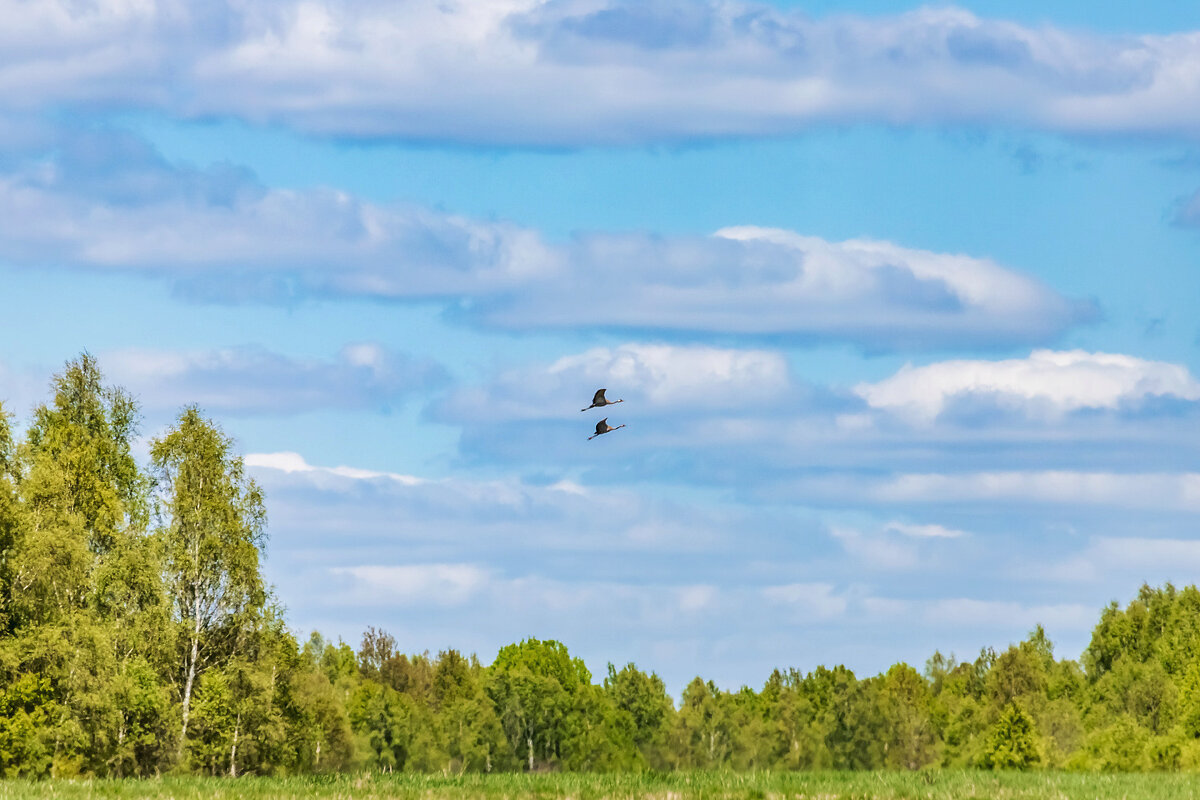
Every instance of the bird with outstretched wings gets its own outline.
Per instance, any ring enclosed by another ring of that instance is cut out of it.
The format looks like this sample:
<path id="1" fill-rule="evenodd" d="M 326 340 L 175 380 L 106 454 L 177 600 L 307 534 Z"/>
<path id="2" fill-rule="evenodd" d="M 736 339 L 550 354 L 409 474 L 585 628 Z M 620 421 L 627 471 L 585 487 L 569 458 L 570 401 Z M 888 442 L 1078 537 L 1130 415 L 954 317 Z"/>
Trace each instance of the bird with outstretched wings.
<path id="1" fill-rule="evenodd" d="M 596 424 L 595 432 L 592 436 L 588 437 L 588 441 L 603 434 L 611 432 L 619 429 L 625 427 L 625 423 L 619 426 L 614 427 L 607 425 L 607 417 Z"/>
<path id="2" fill-rule="evenodd" d="M 602 388 L 597 390 L 593 398 L 592 404 L 586 408 L 580 410 L 582 411 L 580 412 L 589 410 L 596 407 L 601 407 L 618 403 L 624 402 L 622 399 L 610 401 L 605 396 L 606 389 Z"/>

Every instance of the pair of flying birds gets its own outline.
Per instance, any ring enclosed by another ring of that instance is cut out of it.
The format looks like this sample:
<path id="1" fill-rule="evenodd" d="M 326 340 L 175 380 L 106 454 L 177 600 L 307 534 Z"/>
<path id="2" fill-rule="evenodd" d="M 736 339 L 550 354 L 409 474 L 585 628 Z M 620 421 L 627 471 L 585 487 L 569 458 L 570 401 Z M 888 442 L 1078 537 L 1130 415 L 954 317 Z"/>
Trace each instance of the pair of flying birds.
<path id="1" fill-rule="evenodd" d="M 596 391 L 591 405 L 581 410 L 586 411 L 596 407 L 601 407 L 618 403 L 623 402 L 623 399 L 612 401 L 606 399 L 605 395 L 606 389 L 603 388 Z M 597 423 L 594 434 L 587 439 L 590 440 L 597 436 L 623 428 L 625 424 L 614 427 L 607 425 L 607 418 L 606 418 Z"/>

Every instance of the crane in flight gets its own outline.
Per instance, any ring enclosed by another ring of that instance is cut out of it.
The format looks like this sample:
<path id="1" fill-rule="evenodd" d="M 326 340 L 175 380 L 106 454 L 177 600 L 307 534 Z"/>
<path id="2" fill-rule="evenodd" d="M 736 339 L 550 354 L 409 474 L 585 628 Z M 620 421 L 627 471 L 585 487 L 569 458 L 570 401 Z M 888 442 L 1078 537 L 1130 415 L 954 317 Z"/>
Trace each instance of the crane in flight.
<path id="1" fill-rule="evenodd" d="M 623 399 L 619 399 L 614 401 L 607 400 L 605 396 L 606 389 L 602 388 L 597 390 L 593 398 L 592 404 L 586 408 L 580 410 L 582 411 L 580 412 L 589 410 L 592 408 L 605 406 L 623 402 Z"/>
<path id="2" fill-rule="evenodd" d="M 609 426 L 607 423 L 607 417 L 596 424 L 595 432 L 592 436 L 588 437 L 589 441 L 600 435 L 614 431 L 619 429 L 625 427 L 625 423 L 616 427 Z"/>

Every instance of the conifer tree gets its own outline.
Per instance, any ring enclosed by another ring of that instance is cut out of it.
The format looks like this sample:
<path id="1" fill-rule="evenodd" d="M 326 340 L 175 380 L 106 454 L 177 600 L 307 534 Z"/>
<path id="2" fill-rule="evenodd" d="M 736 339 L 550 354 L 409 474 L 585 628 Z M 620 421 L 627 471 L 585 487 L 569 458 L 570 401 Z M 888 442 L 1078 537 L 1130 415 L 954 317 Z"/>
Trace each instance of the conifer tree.
<path id="1" fill-rule="evenodd" d="M 1017 703 L 1009 703 L 989 733 L 982 765 L 995 769 L 1026 769 L 1038 765 L 1042 760 L 1038 737 L 1033 720 Z"/>

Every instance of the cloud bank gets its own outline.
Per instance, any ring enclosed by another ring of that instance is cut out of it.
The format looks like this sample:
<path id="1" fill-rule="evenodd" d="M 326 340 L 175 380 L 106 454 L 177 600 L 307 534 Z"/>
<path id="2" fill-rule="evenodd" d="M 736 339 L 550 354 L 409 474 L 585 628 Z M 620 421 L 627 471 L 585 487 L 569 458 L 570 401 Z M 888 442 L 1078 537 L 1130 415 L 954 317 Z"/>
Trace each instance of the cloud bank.
<path id="1" fill-rule="evenodd" d="M 425 0 L 323 4 L 301 0 L 94 2 L 4 0 L 0 15 L 9 22 L 0 38 L 7 59 L 0 71 L 0 97 L 13 109 L 74 107 L 153 110 L 181 118 L 232 117 L 326 136 L 448 141 L 490 145 L 573 146 L 793 134 L 818 124 L 867 121 L 891 124 L 1000 124 L 1086 134 L 1152 134 L 1195 138 L 1200 131 L 1199 33 L 1106 36 L 982 18 L 955 7 L 923 8 L 893 16 L 835 16 L 819 19 L 761 4 L 728 0 Z"/>
<path id="2" fill-rule="evenodd" d="M 1032 417 L 1059 417 L 1072 411 L 1128 409 L 1161 397 L 1190 402 L 1200 401 L 1200 383 L 1184 365 L 1146 360 L 1123 354 L 1036 350 L 1028 358 L 997 361 L 971 360 L 944 361 L 922 367 L 907 366 L 883 381 L 859 384 L 854 391 L 870 405 L 921 423 L 930 423 L 955 403 L 984 402 Z"/>
<path id="3" fill-rule="evenodd" d="M 1183 364 L 1148 360 L 1117 353 L 1035 350 L 1026 359 L 952 360 L 905 368 L 876 382 L 841 387 L 795 370 L 778 350 L 629 342 L 500 371 L 476 384 L 458 385 L 429 406 L 432 419 L 462 427 L 460 453 L 472 462 L 568 470 L 580 462 L 581 409 L 595 388 L 607 387 L 609 398 L 627 402 L 595 412 L 629 424 L 636 435 L 613 436 L 603 447 L 588 449 L 585 465 L 623 480 L 657 480 L 663 477 L 754 492 L 803 472 L 809 477 L 859 473 L 876 479 L 883 474 L 955 474 L 961 472 L 1101 472 L 1111 474 L 1192 471 L 1192 450 L 1200 440 L 1200 384 Z M 908 536 L 953 537 L 952 529 L 898 530 Z"/>
<path id="4" fill-rule="evenodd" d="M 709 236 L 594 232 L 551 243 L 537 231 L 506 222 L 478 220 L 423 208 L 375 204 L 334 189 L 288 190 L 264 187 L 245 171 L 225 164 L 200 169 L 169 164 L 142 141 L 121 133 L 60 133 L 53 151 L 20 152 L 8 169 L 0 162 L 0 262 L 46 268 L 62 267 L 135 273 L 170 281 L 179 294 L 197 301 L 288 303 L 314 299 L 441 302 L 453 319 L 502 330 L 620 329 L 690 335 L 718 333 L 742 336 L 847 341 L 875 350 L 1041 344 L 1095 313 L 1089 304 L 1067 299 L 1035 279 L 982 258 L 914 249 L 879 240 L 830 241 L 789 231 L 745 226 L 720 230 Z"/>
<path id="5" fill-rule="evenodd" d="M 862 529 L 816 524 L 795 508 L 786 513 L 714 503 L 664 500 L 658 487 L 614 489 L 570 482 L 536 485 L 518 480 L 432 479 L 356 468 L 315 466 L 295 452 L 247 455 L 247 465 L 266 490 L 273 529 L 267 564 L 297 622 L 356 639 L 365 619 L 389 629 L 410 647 L 461 647 L 487 657 L 503 644 L 530 635 L 561 638 L 591 662 L 633 660 L 654 666 L 678 691 L 693 674 L 697 657 L 705 657 L 716 680 L 761 679 L 770 665 L 811 667 L 852 656 L 858 668 L 878 668 L 861 647 L 863 636 L 880 643 L 878 666 L 895 662 L 897 648 L 919 660 L 940 646 L 968 654 L 999 636 L 1021 637 L 1035 623 L 1047 624 L 1054 636 L 1084 641 L 1109 590 L 1092 603 L 1056 600 L 1053 578 L 1026 575 L 1022 603 L 1005 599 L 1011 588 L 978 581 L 978 571 L 1004 572 L 1027 563 L 1007 537 L 885 517 Z M 904 647 L 897 639 L 896 619 L 906 619 Z M 1094 548 L 1087 546 L 1059 558 L 1089 557 Z"/>
<path id="6" fill-rule="evenodd" d="M 317 410 L 387 410 L 417 394 L 443 386 L 449 379 L 443 367 L 429 360 L 397 353 L 375 343 L 358 343 L 344 346 L 334 359 L 293 358 L 255 346 L 198 351 L 126 349 L 101 354 L 101 362 L 110 380 L 129 389 L 144 407 L 152 409 L 176 409 L 193 402 L 209 413 L 241 415 L 250 414 L 291 414 Z"/>

